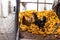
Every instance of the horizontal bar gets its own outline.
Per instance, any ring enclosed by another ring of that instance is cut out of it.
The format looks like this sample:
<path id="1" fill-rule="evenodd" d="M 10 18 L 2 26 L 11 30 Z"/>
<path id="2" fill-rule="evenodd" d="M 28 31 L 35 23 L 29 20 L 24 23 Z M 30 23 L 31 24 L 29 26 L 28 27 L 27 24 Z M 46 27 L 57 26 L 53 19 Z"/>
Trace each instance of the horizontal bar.
<path id="1" fill-rule="evenodd" d="M 37 3 L 39 4 L 54 4 L 52 3 L 47 3 L 39 2 Z M 26 2 L 25 3 L 36 3 L 38 2 Z M 24 2 L 21 2 L 19 3 L 23 3 Z"/>

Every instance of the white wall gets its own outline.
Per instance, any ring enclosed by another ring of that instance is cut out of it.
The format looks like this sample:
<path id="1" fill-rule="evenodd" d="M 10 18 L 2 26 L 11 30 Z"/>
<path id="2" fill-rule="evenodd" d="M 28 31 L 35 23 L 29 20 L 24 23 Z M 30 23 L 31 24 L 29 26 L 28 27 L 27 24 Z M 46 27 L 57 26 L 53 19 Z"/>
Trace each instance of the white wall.
<path id="1" fill-rule="evenodd" d="M 3 17 L 7 17 L 8 15 L 8 0 L 2 0 L 2 15 Z"/>

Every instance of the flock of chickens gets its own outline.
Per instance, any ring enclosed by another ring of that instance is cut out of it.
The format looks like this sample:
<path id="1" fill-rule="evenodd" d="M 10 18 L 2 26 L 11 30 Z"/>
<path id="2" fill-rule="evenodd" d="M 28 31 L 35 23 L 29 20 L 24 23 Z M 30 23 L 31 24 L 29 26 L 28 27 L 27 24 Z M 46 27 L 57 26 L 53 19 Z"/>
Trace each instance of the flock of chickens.
<path id="1" fill-rule="evenodd" d="M 19 13 L 19 17 L 20 29 L 22 31 L 27 31 L 33 34 L 44 34 L 42 35 L 47 34 L 52 34 L 53 31 L 57 24 L 60 22 L 57 15 L 56 14 L 53 10 L 47 10 L 39 12 L 40 11 L 31 10 L 27 10 L 23 12 L 21 12 Z M 57 30 L 55 30 L 57 31 L 53 33 L 55 34 L 60 34 L 60 25 Z"/>

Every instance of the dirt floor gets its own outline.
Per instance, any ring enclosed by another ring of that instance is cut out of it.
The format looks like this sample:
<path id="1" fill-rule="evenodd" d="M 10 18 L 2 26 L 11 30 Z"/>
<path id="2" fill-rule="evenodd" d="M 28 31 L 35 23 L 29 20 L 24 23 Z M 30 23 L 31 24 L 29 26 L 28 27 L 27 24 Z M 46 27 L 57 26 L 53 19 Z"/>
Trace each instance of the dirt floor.
<path id="1" fill-rule="evenodd" d="M 20 39 L 29 39 L 34 40 L 32 39 L 37 40 L 60 40 L 60 35 L 57 36 L 59 37 L 57 37 L 50 35 L 45 36 L 32 34 L 33 33 L 24 32 L 20 32 Z"/>

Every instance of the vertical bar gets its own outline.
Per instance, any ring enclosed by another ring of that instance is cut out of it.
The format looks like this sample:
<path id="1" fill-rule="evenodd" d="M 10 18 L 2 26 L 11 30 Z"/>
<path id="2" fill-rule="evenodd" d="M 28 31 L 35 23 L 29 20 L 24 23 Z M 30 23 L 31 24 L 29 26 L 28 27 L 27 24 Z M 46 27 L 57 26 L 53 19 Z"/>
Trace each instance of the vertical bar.
<path id="1" fill-rule="evenodd" d="M 59 0 L 58 0 L 58 4 L 59 2 Z"/>
<path id="2" fill-rule="evenodd" d="M 39 0 L 37 0 L 37 12 L 38 10 L 38 6 Z"/>
<path id="3" fill-rule="evenodd" d="M 15 24 L 16 28 L 16 34 L 19 27 L 18 19 L 18 15 L 20 10 L 20 2 L 19 4 L 20 0 L 16 0 L 16 10 L 15 19 L 16 23 L 15 21 L 16 26 Z M 19 36 L 18 39 L 19 40 Z"/>
<path id="4" fill-rule="evenodd" d="M 20 5 L 19 1 L 21 0 L 16 0 L 16 24 L 18 28 L 18 23 L 19 25 L 18 20 L 18 16 L 20 9 Z"/>
<path id="5" fill-rule="evenodd" d="M 44 10 L 46 10 L 46 4 L 44 4 Z M 44 0 L 44 3 L 46 3 L 46 0 Z"/>

